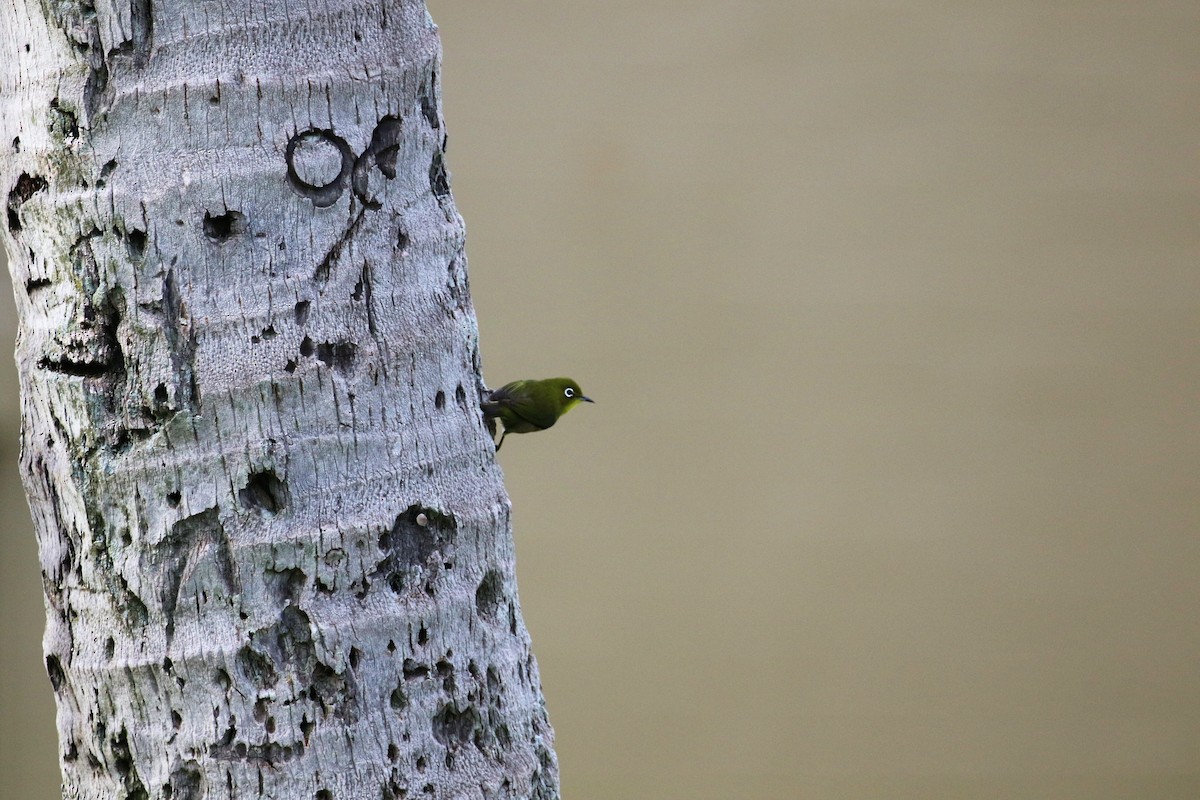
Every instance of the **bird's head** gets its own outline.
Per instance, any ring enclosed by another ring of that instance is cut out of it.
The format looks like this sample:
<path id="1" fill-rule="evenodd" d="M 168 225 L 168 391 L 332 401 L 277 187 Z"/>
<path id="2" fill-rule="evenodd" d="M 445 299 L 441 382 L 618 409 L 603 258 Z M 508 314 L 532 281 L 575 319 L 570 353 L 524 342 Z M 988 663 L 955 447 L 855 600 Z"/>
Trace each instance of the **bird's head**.
<path id="1" fill-rule="evenodd" d="M 569 378 L 553 378 L 544 382 L 550 389 L 549 393 L 550 398 L 555 404 L 558 410 L 558 416 L 561 416 L 581 402 L 595 402 L 584 395 L 578 383 Z"/>

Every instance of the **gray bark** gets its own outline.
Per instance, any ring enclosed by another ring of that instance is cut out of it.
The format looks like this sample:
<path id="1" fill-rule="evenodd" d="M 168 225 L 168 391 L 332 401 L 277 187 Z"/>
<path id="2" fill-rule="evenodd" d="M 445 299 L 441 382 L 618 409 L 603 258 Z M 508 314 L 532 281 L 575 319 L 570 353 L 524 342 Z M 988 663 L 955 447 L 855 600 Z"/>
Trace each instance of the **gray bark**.
<path id="1" fill-rule="evenodd" d="M 22 384 L 22 468 L 39 543 L 47 607 L 46 664 L 57 702 L 65 798 L 557 798 L 557 769 L 535 664 L 517 601 L 508 500 L 481 415 L 476 322 L 468 293 L 462 223 L 449 193 L 439 101 L 437 33 L 421 2 L 185 2 L 181 0 L 5 0 L 0 3 L 0 186 L 7 203 L 4 233 L 21 321 L 17 355 Z"/>

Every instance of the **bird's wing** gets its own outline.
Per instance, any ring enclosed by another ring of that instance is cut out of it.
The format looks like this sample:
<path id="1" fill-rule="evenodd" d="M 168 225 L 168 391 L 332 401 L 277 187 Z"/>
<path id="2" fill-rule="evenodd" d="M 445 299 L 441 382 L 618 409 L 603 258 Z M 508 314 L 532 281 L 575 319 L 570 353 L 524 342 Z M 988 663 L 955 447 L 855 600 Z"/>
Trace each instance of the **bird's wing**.
<path id="1" fill-rule="evenodd" d="M 487 417 L 497 417 L 503 409 L 510 408 L 514 400 L 513 392 L 518 389 L 525 381 L 515 381 L 490 391 L 486 399 L 482 401 L 481 406 Z"/>
<path id="2" fill-rule="evenodd" d="M 514 381 L 491 392 L 486 400 L 481 405 L 486 415 L 490 417 L 501 416 L 503 410 L 507 410 L 525 422 L 539 429 L 545 429 L 551 427 L 557 419 L 552 409 L 538 409 L 536 403 L 522 391 L 526 381 Z"/>

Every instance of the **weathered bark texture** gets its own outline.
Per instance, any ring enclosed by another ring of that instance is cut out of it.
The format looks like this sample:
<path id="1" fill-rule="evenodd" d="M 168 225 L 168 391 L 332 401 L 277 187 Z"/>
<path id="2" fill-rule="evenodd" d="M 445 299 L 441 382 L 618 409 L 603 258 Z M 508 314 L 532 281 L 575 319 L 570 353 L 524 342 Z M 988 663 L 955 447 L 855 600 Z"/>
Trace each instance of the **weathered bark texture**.
<path id="1" fill-rule="evenodd" d="M 421 1 L 1 0 L 0 10 L 0 189 L 6 202 L 5 234 L 21 322 L 17 354 L 22 382 L 23 471 L 39 542 L 47 605 L 46 666 L 57 699 L 65 798 L 195 800 L 202 798 L 556 798 L 557 770 L 535 664 L 517 605 L 508 501 L 479 410 L 479 359 L 463 254 L 463 226 L 449 193 L 438 91 L 439 41 Z"/>

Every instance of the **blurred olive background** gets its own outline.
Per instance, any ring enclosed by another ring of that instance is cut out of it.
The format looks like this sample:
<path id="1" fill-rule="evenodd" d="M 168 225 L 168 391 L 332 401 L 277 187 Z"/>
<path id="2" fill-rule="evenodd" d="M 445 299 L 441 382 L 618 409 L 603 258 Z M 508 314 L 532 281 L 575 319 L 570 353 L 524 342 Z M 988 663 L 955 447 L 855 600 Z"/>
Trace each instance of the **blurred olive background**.
<path id="1" fill-rule="evenodd" d="M 446 51 L 442 85 L 455 198 L 467 221 L 469 265 L 488 382 L 570 374 L 596 399 L 545 434 L 514 438 L 501 454 L 514 507 L 522 603 L 541 668 L 569 800 L 781 798 L 1200 798 L 1200 7 L 1195 2 L 981 3 L 611 0 L 474 3 L 430 0 Z M 35 547 L 16 476 L 17 402 L 11 365 L 3 361 L 3 556 L 0 560 L 0 773 L 16 798 L 57 795 L 53 705 L 40 658 L 41 596 Z M 5 296 L 4 336 L 16 328 Z"/>

